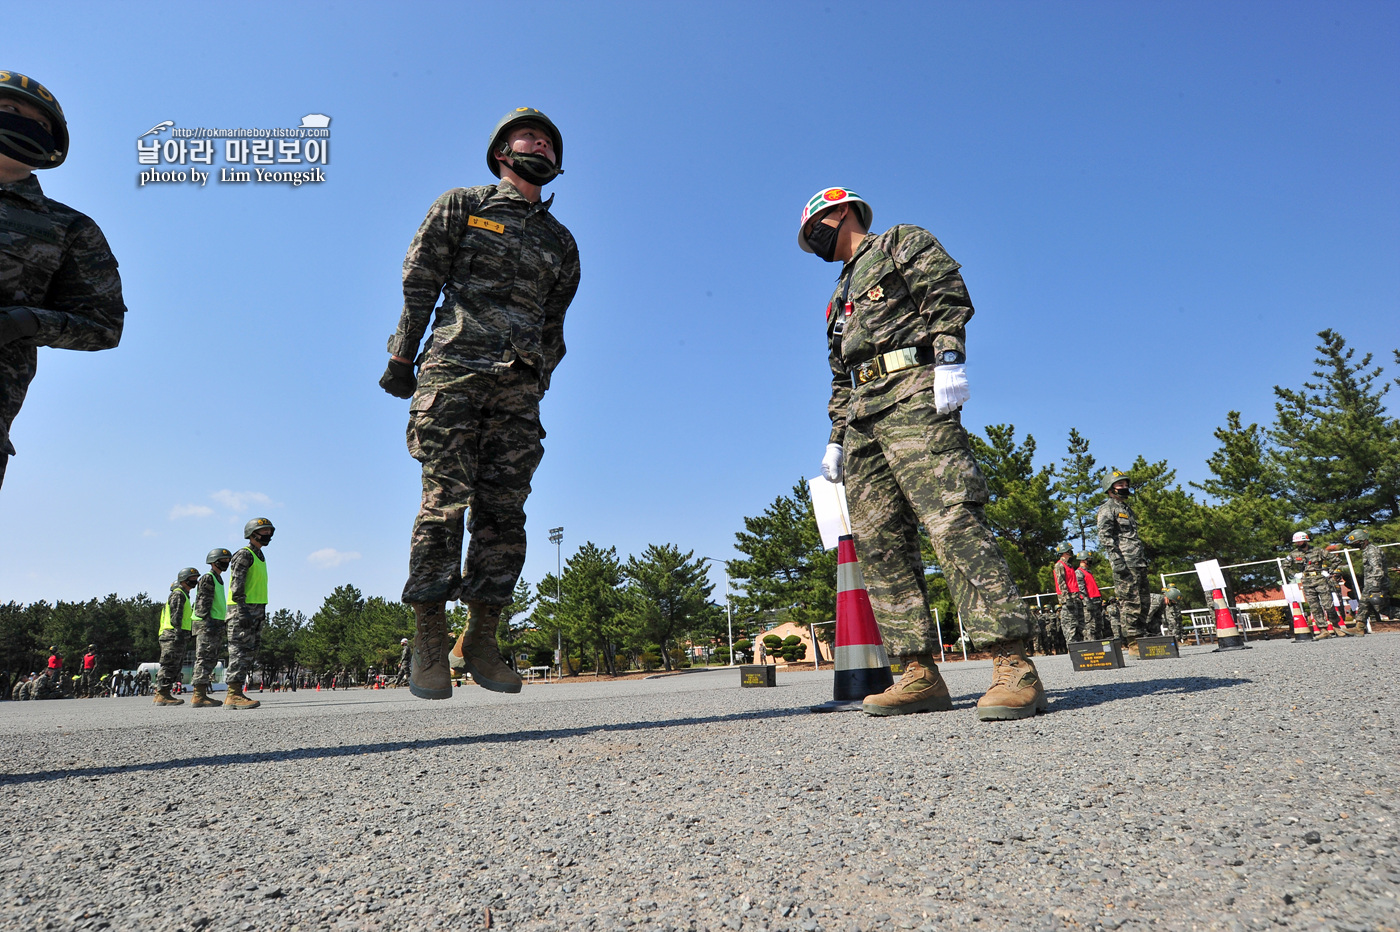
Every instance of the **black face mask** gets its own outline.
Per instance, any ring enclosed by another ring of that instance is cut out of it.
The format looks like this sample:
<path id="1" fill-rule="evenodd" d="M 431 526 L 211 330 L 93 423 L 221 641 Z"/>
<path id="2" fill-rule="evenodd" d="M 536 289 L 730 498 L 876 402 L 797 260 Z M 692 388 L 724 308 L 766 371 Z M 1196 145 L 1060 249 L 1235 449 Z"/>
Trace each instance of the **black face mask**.
<path id="1" fill-rule="evenodd" d="M 564 172 L 542 155 L 510 151 L 506 153 L 513 161 L 512 169 L 523 181 L 542 187 Z"/>
<path id="2" fill-rule="evenodd" d="M 0 112 L 0 153 L 31 167 L 40 168 L 50 165 L 52 161 L 51 156 L 57 149 L 56 138 L 37 121 L 12 112 Z"/>
<path id="3" fill-rule="evenodd" d="M 807 235 L 807 242 L 817 256 L 828 262 L 834 262 L 840 229 L 844 225 L 845 217 L 834 227 L 818 221 Z"/>

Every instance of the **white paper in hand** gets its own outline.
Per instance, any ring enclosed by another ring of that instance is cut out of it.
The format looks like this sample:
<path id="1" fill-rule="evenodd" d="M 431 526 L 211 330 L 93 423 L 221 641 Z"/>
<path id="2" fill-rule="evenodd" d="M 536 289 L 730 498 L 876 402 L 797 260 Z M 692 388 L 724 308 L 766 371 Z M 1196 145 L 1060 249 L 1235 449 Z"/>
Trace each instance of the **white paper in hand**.
<path id="1" fill-rule="evenodd" d="M 819 531 L 824 549 L 829 550 L 836 548 L 840 535 L 850 534 L 850 520 L 843 483 L 832 483 L 822 476 L 809 480 L 809 487 Z"/>

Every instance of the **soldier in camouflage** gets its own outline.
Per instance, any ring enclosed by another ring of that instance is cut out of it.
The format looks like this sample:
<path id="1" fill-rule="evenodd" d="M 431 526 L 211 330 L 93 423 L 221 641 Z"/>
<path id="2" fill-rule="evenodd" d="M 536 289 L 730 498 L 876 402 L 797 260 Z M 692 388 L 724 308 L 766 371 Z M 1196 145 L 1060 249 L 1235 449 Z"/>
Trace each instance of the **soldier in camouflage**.
<path id="1" fill-rule="evenodd" d="M 160 646 L 160 666 L 157 688 L 153 703 L 159 706 L 184 704 L 184 700 L 174 697 L 171 692 L 172 686 L 180 680 L 183 663 L 192 626 L 192 608 L 188 595 L 198 579 L 198 571 L 192 567 L 187 567 L 179 571 L 159 620 L 158 639 Z"/>
<path id="2" fill-rule="evenodd" d="M 1060 627 L 1067 645 L 1085 639 L 1085 617 L 1082 591 L 1073 561 L 1073 551 L 1070 543 L 1063 543 L 1057 551 L 1058 558 L 1051 570 L 1058 599 Z"/>
<path id="3" fill-rule="evenodd" d="M 1377 625 L 1381 620 L 1381 612 L 1388 607 L 1389 581 L 1384 553 L 1378 545 L 1370 539 L 1368 530 L 1358 528 L 1348 534 L 1344 542 L 1351 546 L 1362 546 L 1361 560 L 1362 566 L 1361 590 L 1358 600 L 1358 610 L 1354 619 L 1354 634 L 1366 635 L 1368 623 Z"/>
<path id="4" fill-rule="evenodd" d="M 1164 636 L 1180 640 L 1182 633 L 1182 617 L 1180 609 L 1181 592 L 1173 587 L 1160 594 L 1154 593 L 1150 595 L 1150 605 L 1147 623 L 1148 633 L 1157 632 Z"/>
<path id="5" fill-rule="evenodd" d="M 827 188 L 807 201 L 799 226 L 799 247 L 843 267 L 825 314 L 832 382 L 828 412 L 833 426 L 821 470 L 831 482 L 845 481 L 854 532 L 870 596 L 886 646 L 904 662 L 903 678 L 884 693 L 866 698 L 864 709 L 874 715 L 951 709 L 947 688 L 934 663 L 940 639 L 930 615 L 918 527 L 926 527 L 973 645 L 994 653 L 993 685 L 977 704 L 982 720 L 1026 718 L 1045 708 L 1044 690 L 1024 643 L 1031 633 L 1029 617 L 983 512 L 989 492 L 960 421 L 960 406 L 969 398 L 965 370 L 965 327 L 974 312 L 957 264 L 926 229 L 899 224 L 878 235 L 870 232 L 872 210 L 864 200 L 847 188 Z"/>
<path id="6" fill-rule="evenodd" d="M 268 518 L 261 517 L 247 521 L 243 533 L 249 544 L 233 554 L 229 564 L 230 581 L 228 589 L 227 624 L 229 663 L 226 674 L 227 688 L 223 706 L 234 710 L 256 709 L 261 703 L 246 696 L 245 685 L 254 667 L 262 627 L 265 621 L 268 597 L 266 559 L 262 552 L 274 535 L 275 528 Z"/>
<path id="7" fill-rule="evenodd" d="M 1339 626 L 1345 629 L 1349 606 L 1349 601 L 1346 594 L 1350 588 L 1347 559 L 1342 551 L 1342 545 L 1336 542 L 1325 544 L 1323 556 L 1327 582 L 1334 610 L 1338 617 Z"/>
<path id="8" fill-rule="evenodd" d="M 1079 565 L 1075 570 L 1077 579 L 1083 599 L 1085 614 L 1086 638 L 1099 640 L 1111 638 L 1113 634 L 1105 616 L 1102 594 L 1088 565 L 1093 555 L 1088 551 L 1083 551 L 1078 555 Z"/>
<path id="9" fill-rule="evenodd" d="M 1303 594 L 1306 608 L 1313 624 L 1315 638 L 1320 639 L 1348 634 L 1332 602 L 1331 588 L 1328 581 L 1326 554 L 1323 550 L 1311 547 L 1309 534 L 1301 531 L 1293 535 L 1292 564 Z"/>
<path id="10" fill-rule="evenodd" d="M 501 660 L 496 634 L 501 609 L 511 601 L 526 553 L 524 504 L 543 451 L 539 404 L 565 351 L 562 325 L 581 278 L 578 251 L 573 236 L 551 213 L 553 197 L 541 202 L 541 188 L 562 171 L 562 137 L 552 121 L 538 110 L 522 107 L 499 120 L 488 141 L 487 164 L 499 184 L 449 190 L 435 202 L 410 245 L 403 267 L 404 308 L 388 347 L 391 358 L 380 386 L 398 397 L 411 398 L 407 436 L 409 452 L 422 464 L 422 501 L 412 534 L 408 577 L 401 600 L 414 606 L 417 624 L 409 686 L 415 696 L 432 700 L 451 697 L 451 666 L 467 670 L 479 685 L 501 692 L 520 692 L 521 678 Z M 465 601 L 469 622 L 450 652 L 445 602 Z M 432 331 L 420 355 L 418 347 L 432 317 Z M 470 541 L 463 566 L 464 518 Z"/>
<path id="11" fill-rule="evenodd" d="M 53 95 L 39 83 L 18 72 L 0 70 L 0 485 L 3 481 L 9 457 L 15 453 L 9 430 L 23 403 L 37 366 L 38 346 L 90 351 L 114 348 L 120 340 L 125 312 L 117 264 L 100 229 L 88 216 L 45 196 L 33 170 L 58 167 L 67 156 L 69 137 L 64 113 Z"/>
<path id="12" fill-rule="evenodd" d="M 401 687 L 407 684 L 410 673 L 412 648 L 408 638 L 402 638 L 401 643 L 401 653 L 400 660 L 394 683 L 395 686 Z"/>
<path id="13" fill-rule="evenodd" d="M 227 595 L 221 574 L 229 569 L 233 555 L 226 548 L 215 548 L 206 555 L 206 562 L 212 569 L 200 577 L 195 592 L 193 614 L 193 631 L 196 639 L 195 662 L 192 677 L 193 697 L 191 702 L 192 708 L 207 708 L 218 707 L 223 704 L 209 696 L 213 670 L 227 635 Z"/>
<path id="14" fill-rule="evenodd" d="M 1104 477 L 1103 486 L 1108 495 L 1097 511 L 1096 523 L 1100 552 L 1107 556 L 1113 571 L 1114 593 L 1118 603 L 1119 635 L 1127 641 L 1144 636 L 1146 619 L 1150 606 L 1150 593 L 1148 588 L 1146 551 L 1138 532 L 1137 518 L 1127 500 L 1131 492 L 1128 475 L 1112 468 Z"/>

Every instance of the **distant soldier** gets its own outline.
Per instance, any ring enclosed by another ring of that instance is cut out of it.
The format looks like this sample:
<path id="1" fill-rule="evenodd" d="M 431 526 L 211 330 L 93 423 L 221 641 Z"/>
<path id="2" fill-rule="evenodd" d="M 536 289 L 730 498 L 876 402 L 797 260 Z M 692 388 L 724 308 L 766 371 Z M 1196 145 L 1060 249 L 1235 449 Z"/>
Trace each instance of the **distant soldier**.
<path id="1" fill-rule="evenodd" d="M 97 657 L 94 645 L 89 644 L 85 655 L 82 660 L 81 689 L 84 696 L 89 698 L 96 695 L 95 688 L 97 684 Z"/>
<path id="2" fill-rule="evenodd" d="M 409 638 L 401 638 L 401 653 L 399 665 L 395 681 L 396 686 L 401 687 L 407 684 L 410 671 L 412 648 Z"/>
<path id="3" fill-rule="evenodd" d="M 47 671 L 52 677 L 57 677 L 61 674 L 63 665 L 63 659 L 56 646 L 50 646 L 50 655 L 47 662 Z"/>
<path id="4" fill-rule="evenodd" d="M 194 669 L 192 675 L 193 696 L 191 702 L 192 708 L 210 708 L 222 706 L 221 702 L 209 696 L 214 667 L 227 636 L 227 595 L 221 574 L 228 569 L 232 558 L 231 552 L 223 548 L 215 548 L 206 555 L 206 562 L 212 569 L 200 577 L 194 598 L 193 629 L 196 641 Z"/>
<path id="5" fill-rule="evenodd" d="M 1113 572 L 1115 596 L 1119 605 L 1120 627 L 1119 636 L 1128 641 L 1144 635 L 1146 618 L 1150 605 L 1147 575 L 1146 551 L 1139 535 L 1137 518 L 1127 500 L 1131 492 L 1129 476 L 1112 468 L 1104 477 L 1103 486 L 1109 496 L 1097 511 L 1096 522 L 1100 551 L 1108 558 Z"/>
<path id="6" fill-rule="evenodd" d="M 1342 551 L 1342 544 L 1333 542 L 1324 546 L 1324 563 L 1327 573 L 1328 586 L 1331 593 L 1333 606 L 1341 623 L 1345 624 L 1350 609 L 1347 593 L 1351 590 L 1351 582 L 1348 576 L 1348 565 L 1345 555 Z"/>
<path id="7" fill-rule="evenodd" d="M 1354 634 L 1365 636 L 1368 622 L 1375 624 L 1381 621 L 1381 612 L 1387 608 L 1389 585 L 1385 556 L 1380 547 L 1371 541 L 1367 530 L 1358 528 L 1349 533 L 1346 538 L 1346 543 L 1351 546 L 1361 546 L 1362 579 L 1357 612 L 1354 619 Z"/>
<path id="8" fill-rule="evenodd" d="M 1298 531 L 1292 537 L 1294 549 L 1292 556 L 1295 571 L 1298 575 L 1307 608 L 1313 622 L 1315 638 L 1319 639 L 1334 636 L 1345 636 L 1347 633 L 1333 604 L 1324 551 L 1311 547 L 1308 532 Z"/>
<path id="9" fill-rule="evenodd" d="M 1059 619 L 1060 627 L 1067 644 L 1084 640 L 1084 609 L 1082 596 L 1075 569 L 1072 546 L 1067 542 L 1060 545 L 1057 551 L 1058 558 L 1052 569 L 1055 588 L 1058 597 Z"/>
<path id="10" fill-rule="evenodd" d="M 1172 586 L 1160 594 L 1151 593 L 1147 628 L 1149 635 L 1154 631 L 1159 631 L 1161 635 L 1179 640 L 1182 635 L 1182 617 L 1180 609 L 1181 592 Z"/>
<path id="11" fill-rule="evenodd" d="M 42 84 L 16 71 L 0 71 L 0 246 L 4 246 L 0 270 L 0 485 L 4 480 L 8 459 L 15 451 L 10 439 L 10 426 L 20 410 L 37 367 L 37 347 L 44 346 L 63 349 L 94 351 L 115 347 L 120 340 L 125 312 L 117 263 L 98 225 L 89 217 L 46 196 L 32 170 L 55 168 L 65 161 L 69 147 L 69 133 L 61 106 Z"/>
<path id="12" fill-rule="evenodd" d="M 159 678 L 153 704 L 162 706 L 184 704 L 184 700 L 174 697 L 171 692 L 173 684 L 180 680 L 183 662 L 192 626 L 192 603 L 188 595 L 200 576 L 194 567 L 186 567 L 178 573 L 176 582 L 172 586 L 159 621 L 158 638 L 161 649 Z"/>
<path id="13" fill-rule="evenodd" d="M 1086 635 L 1090 639 L 1106 639 L 1113 636 L 1105 617 L 1102 594 L 1099 589 L 1095 578 L 1089 568 L 1089 562 L 1092 556 L 1091 552 L 1085 551 L 1078 555 L 1079 565 L 1076 569 L 1076 576 L 1083 599 Z"/>
<path id="14" fill-rule="evenodd" d="M 249 544 L 238 550 L 231 559 L 228 614 L 228 639 L 229 663 L 226 676 L 227 689 L 223 707 L 238 710 L 259 708 L 260 702 L 245 695 L 245 684 L 256 662 L 256 653 L 268 603 L 268 577 L 265 557 L 262 552 L 272 538 L 276 529 L 268 518 L 255 518 L 245 523 L 244 536 Z"/>
<path id="15" fill-rule="evenodd" d="M 52 670 L 46 670 L 36 679 L 31 687 L 30 699 L 39 700 L 58 699 L 63 697 L 60 675 Z"/>
<path id="16" fill-rule="evenodd" d="M 987 520 L 988 487 L 961 421 L 961 407 L 969 398 L 966 370 L 966 327 L 975 312 L 957 264 L 928 230 L 911 224 L 895 224 L 879 234 L 872 232 L 872 206 L 848 187 L 829 187 L 809 197 L 800 216 L 798 236 L 800 249 L 842 266 L 824 320 L 831 380 L 828 407 L 831 429 L 821 468 L 828 481 L 845 482 L 852 526 L 874 612 L 887 648 L 905 665 L 902 679 L 884 692 L 865 698 L 866 714 L 887 715 L 952 709 L 948 688 L 936 666 L 940 637 L 931 615 L 919 537 L 920 525 L 927 531 L 973 647 L 992 654 L 992 685 L 977 702 L 978 720 L 1028 719 L 1047 706 L 1043 685 L 1025 644 L 1031 633 L 1030 617 Z"/>

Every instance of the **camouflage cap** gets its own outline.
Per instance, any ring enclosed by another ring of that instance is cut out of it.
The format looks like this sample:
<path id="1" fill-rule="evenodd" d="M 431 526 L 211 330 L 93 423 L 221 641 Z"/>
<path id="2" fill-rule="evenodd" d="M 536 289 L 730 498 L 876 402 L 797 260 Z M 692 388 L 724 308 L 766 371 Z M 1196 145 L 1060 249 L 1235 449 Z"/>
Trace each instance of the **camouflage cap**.
<path id="1" fill-rule="evenodd" d="M 39 108 L 48 116 L 54 141 L 53 149 L 43 154 L 43 164 L 35 167 L 51 168 L 58 167 L 66 158 L 69 146 L 69 135 L 65 117 L 61 106 L 53 95 L 40 83 L 19 72 L 0 70 L 0 96 L 9 96 L 21 99 Z M 15 137 L 13 131 L 3 131 L 4 141 L 38 152 L 43 148 L 36 145 L 33 140 Z"/>
<path id="2" fill-rule="evenodd" d="M 486 155 L 488 168 L 495 177 L 501 178 L 500 164 L 494 155 L 503 142 L 503 138 L 515 126 L 526 123 L 539 125 L 552 137 L 555 153 L 555 168 L 562 171 L 563 153 L 562 135 L 553 122 L 542 112 L 534 108 L 520 107 L 505 114 L 497 123 L 490 136 Z"/>

